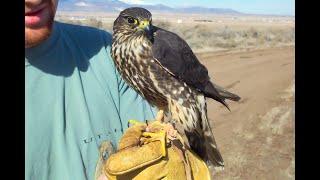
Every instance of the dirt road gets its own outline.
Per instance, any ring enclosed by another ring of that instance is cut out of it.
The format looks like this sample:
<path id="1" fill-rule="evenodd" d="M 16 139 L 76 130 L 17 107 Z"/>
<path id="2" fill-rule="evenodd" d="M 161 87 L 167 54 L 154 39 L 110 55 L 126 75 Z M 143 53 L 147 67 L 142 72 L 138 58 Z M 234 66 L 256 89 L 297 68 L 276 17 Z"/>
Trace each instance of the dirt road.
<path id="1" fill-rule="evenodd" d="M 294 69 L 294 47 L 283 47 L 279 48 L 230 53 L 200 53 L 196 55 L 204 65 L 208 68 L 210 76 L 213 81 L 242 97 L 240 102 L 228 102 L 230 106 L 231 112 L 219 104 L 210 99 L 208 103 L 208 113 L 219 148 L 225 161 L 225 167 L 224 171 L 216 172 L 215 179 L 243 179 L 247 180 L 256 179 L 294 179 Z"/>

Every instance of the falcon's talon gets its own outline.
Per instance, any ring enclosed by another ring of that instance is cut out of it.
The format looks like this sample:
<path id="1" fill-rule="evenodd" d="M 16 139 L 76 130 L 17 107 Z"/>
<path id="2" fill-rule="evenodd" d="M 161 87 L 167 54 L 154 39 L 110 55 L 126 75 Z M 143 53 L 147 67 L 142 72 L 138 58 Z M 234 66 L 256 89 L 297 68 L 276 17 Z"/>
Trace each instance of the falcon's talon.
<path id="1" fill-rule="evenodd" d="M 152 142 L 159 140 L 161 144 L 161 153 L 164 158 L 166 155 L 166 143 L 167 145 L 166 138 L 167 140 L 166 132 L 161 130 L 161 131 L 155 133 L 151 132 L 143 132 L 142 135 L 144 137 L 143 142 L 144 144 Z"/>
<path id="2" fill-rule="evenodd" d="M 167 139 L 171 141 L 177 139 L 177 136 L 175 135 L 170 135 L 167 131 Z"/>
<path id="3" fill-rule="evenodd" d="M 177 139 L 177 135 L 178 133 L 176 129 L 171 125 L 173 124 L 168 124 L 170 123 L 166 124 L 165 124 L 163 129 L 164 129 L 165 132 L 166 130 L 168 140 L 172 140 L 170 141 Z"/>

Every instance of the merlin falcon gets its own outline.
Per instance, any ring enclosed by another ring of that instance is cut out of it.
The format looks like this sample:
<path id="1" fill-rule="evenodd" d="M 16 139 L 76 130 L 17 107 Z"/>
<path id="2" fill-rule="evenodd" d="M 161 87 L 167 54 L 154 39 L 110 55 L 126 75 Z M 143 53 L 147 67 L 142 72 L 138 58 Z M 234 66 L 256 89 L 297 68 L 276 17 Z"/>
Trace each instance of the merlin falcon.
<path id="1" fill-rule="evenodd" d="M 227 91 L 221 87 L 211 82 L 206 67 L 200 63 L 186 42 L 176 34 L 152 25 L 152 16 L 150 12 L 143 8 L 134 7 L 123 10 L 114 22 L 113 31 L 111 55 L 119 72 L 124 80 L 152 105 L 157 107 L 159 110 L 157 117 L 173 125 L 184 140 L 185 145 L 193 151 L 206 162 L 209 167 L 223 167 L 224 163 L 213 136 L 207 117 L 206 98 L 211 98 L 221 103 L 229 109 L 224 99 L 238 101 L 240 97 Z"/>

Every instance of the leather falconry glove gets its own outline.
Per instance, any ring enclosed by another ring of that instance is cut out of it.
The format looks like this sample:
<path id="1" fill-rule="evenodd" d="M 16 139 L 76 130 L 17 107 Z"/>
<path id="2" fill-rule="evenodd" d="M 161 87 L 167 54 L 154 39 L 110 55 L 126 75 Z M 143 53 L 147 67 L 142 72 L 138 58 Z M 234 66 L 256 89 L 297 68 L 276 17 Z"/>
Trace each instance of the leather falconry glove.
<path id="1" fill-rule="evenodd" d="M 130 122 L 135 125 L 128 128 L 120 140 L 117 152 L 111 155 L 107 160 L 103 166 L 103 171 L 109 180 L 126 180 L 130 179 L 139 180 L 143 180 L 147 179 L 150 180 L 165 179 L 169 180 L 173 179 L 200 180 L 211 180 L 209 171 L 204 161 L 199 158 L 195 153 L 185 149 L 180 140 L 177 139 L 173 140 L 168 139 L 166 131 L 167 124 L 160 123 L 158 120 L 147 124 L 131 120 Z"/>

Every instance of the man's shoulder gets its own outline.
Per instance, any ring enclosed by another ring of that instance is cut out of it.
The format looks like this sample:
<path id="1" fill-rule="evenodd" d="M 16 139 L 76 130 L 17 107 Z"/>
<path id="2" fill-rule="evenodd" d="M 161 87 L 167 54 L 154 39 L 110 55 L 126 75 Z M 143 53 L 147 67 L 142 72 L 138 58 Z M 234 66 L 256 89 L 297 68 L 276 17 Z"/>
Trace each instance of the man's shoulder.
<path id="1" fill-rule="evenodd" d="M 76 57 L 75 61 L 80 69 L 84 69 L 83 67 L 89 66 L 95 71 L 95 75 L 99 74 L 99 78 L 104 78 L 100 82 L 106 83 L 110 77 L 115 75 L 115 67 L 114 63 L 110 54 L 111 45 L 112 41 L 112 37 L 110 33 L 97 28 L 79 25 L 76 25 L 59 22 L 55 22 L 62 35 L 61 42 L 66 44 L 61 47 L 67 48 L 68 53 L 74 54 L 71 57 Z M 91 71 L 84 71 L 90 74 Z"/>
<path id="2" fill-rule="evenodd" d="M 65 34 L 69 37 L 76 41 L 81 42 L 88 44 L 93 43 L 103 43 L 107 45 L 111 45 L 112 37 L 111 33 L 94 27 L 91 27 L 82 25 L 78 25 L 60 22 L 57 21 L 55 22 L 63 32 Z"/>

